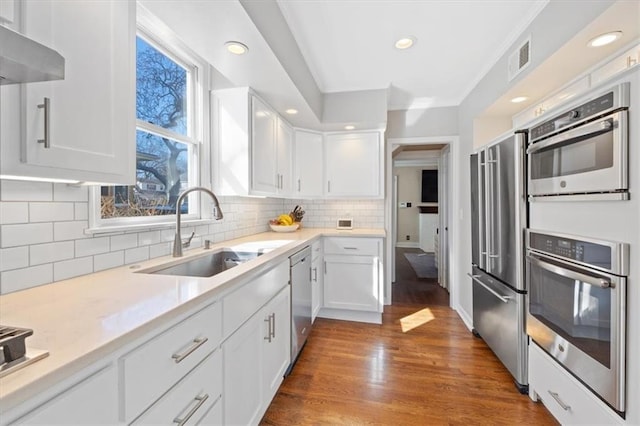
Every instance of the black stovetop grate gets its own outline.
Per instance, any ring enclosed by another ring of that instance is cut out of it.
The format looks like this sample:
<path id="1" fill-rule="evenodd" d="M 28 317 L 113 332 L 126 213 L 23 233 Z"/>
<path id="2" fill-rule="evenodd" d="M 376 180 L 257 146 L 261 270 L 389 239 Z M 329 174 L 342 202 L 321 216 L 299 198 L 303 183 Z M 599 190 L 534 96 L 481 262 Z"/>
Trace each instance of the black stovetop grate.
<path id="1" fill-rule="evenodd" d="M 33 330 L 29 329 L 5 326 L 0 325 L 0 347 L 2 347 L 3 358 L 2 363 L 8 363 L 24 356 L 26 351 L 25 339 L 33 334 Z"/>

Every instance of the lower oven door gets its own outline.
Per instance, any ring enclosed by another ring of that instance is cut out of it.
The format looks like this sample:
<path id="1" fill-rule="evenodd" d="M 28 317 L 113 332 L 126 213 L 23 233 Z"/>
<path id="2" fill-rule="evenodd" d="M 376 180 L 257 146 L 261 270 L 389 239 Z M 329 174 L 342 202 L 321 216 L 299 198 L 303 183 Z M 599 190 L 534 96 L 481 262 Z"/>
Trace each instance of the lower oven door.
<path id="1" fill-rule="evenodd" d="M 527 320 L 527 334 L 545 350 L 617 411 L 625 412 L 625 308 L 626 278 L 585 269 L 529 251 L 527 255 L 526 277 L 529 293 Z"/>

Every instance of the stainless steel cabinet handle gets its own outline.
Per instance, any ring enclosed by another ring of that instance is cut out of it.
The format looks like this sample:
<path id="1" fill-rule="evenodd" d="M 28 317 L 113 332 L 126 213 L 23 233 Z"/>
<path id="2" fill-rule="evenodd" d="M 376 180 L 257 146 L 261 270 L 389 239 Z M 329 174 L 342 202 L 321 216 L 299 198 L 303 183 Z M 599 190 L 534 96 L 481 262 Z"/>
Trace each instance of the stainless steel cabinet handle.
<path id="1" fill-rule="evenodd" d="M 327 192 L 330 193 L 331 189 L 331 185 L 329 180 L 328 182 L 327 180 L 328 188 Z"/>
<path id="2" fill-rule="evenodd" d="M 271 327 L 272 325 L 271 332 L 271 338 L 274 338 L 275 340 L 276 334 L 276 328 L 275 313 L 273 313 L 270 315 L 271 321 Z"/>
<path id="3" fill-rule="evenodd" d="M 38 109 L 44 109 L 44 139 L 38 139 L 37 143 L 43 143 L 46 149 L 50 148 L 50 98 L 46 97 L 45 96 L 43 104 L 37 105 Z"/>
<path id="4" fill-rule="evenodd" d="M 316 267 L 312 269 L 313 273 L 313 278 L 311 279 L 315 282 L 319 281 L 318 280 L 317 269 L 317 267 Z"/>
<path id="5" fill-rule="evenodd" d="M 268 315 L 267 318 L 263 319 L 265 320 L 263 321 L 268 323 L 268 331 L 267 336 L 264 337 L 264 340 L 267 340 L 270 344 L 272 340 L 272 319 L 271 315 Z"/>
<path id="6" fill-rule="evenodd" d="M 206 401 L 209 397 L 208 393 L 203 395 L 198 395 L 193 399 L 198 403 L 182 418 L 177 418 L 179 417 L 174 418 L 173 423 L 177 423 L 178 426 L 182 426 L 186 424 L 186 423 L 198 410 Z"/>
<path id="7" fill-rule="evenodd" d="M 298 190 L 300 193 L 301 189 L 301 181 L 299 178 L 297 181 L 298 186 Z"/>
<path id="8" fill-rule="evenodd" d="M 193 345 L 187 349 L 184 353 L 180 354 L 174 354 L 172 355 L 172 359 L 174 359 L 175 363 L 179 363 L 192 353 L 206 342 L 208 341 L 208 340 L 207 336 L 203 338 L 197 338 L 193 340 Z"/>
<path id="9" fill-rule="evenodd" d="M 548 390 L 548 392 L 556 401 L 561 407 L 563 410 L 567 411 L 571 410 L 571 406 L 568 405 L 563 402 L 560 398 L 558 393 Z"/>
<path id="10" fill-rule="evenodd" d="M 473 275 L 469 273 L 466 274 L 474 281 L 482 286 L 488 291 L 504 303 L 508 303 L 511 298 L 510 296 L 505 296 L 501 295 L 489 287 L 477 278 L 481 277 L 479 276 L 481 275 Z"/>
<path id="11" fill-rule="evenodd" d="M 530 255 L 526 255 L 526 260 L 530 263 L 540 268 L 561 276 L 574 280 L 578 280 L 602 288 L 613 288 L 614 286 L 610 281 L 600 277 L 596 277 L 588 275 L 546 262 Z"/>
<path id="12" fill-rule="evenodd" d="M 348 250 L 358 250 L 358 248 L 356 247 L 349 247 L 345 246 L 344 248 L 343 246 L 343 249 Z"/>

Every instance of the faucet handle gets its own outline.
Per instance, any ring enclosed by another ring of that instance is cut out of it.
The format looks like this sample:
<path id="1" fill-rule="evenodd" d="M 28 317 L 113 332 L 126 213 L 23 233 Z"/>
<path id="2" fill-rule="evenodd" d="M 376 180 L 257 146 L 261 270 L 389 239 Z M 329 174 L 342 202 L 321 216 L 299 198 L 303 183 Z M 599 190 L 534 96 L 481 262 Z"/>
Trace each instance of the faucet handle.
<path id="1" fill-rule="evenodd" d="M 190 247 L 191 242 L 195 235 L 195 230 L 186 241 L 182 242 L 182 246 L 183 248 L 187 248 Z"/>

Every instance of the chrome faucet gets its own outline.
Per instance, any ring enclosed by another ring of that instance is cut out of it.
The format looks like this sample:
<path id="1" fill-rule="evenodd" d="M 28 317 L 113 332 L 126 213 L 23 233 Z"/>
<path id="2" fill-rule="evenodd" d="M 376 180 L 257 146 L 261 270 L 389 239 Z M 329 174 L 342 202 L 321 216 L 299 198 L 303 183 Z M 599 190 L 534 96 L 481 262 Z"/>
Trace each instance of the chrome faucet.
<path id="1" fill-rule="evenodd" d="M 183 243 L 181 236 L 181 213 L 180 208 L 183 201 L 189 193 L 196 191 L 201 191 L 209 194 L 215 203 L 214 212 L 214 216 L 217 221 L 223 218 L 223 214 L 220 208 L 218 199 L 213 192 L 206 188 L 202 187 L 194 187 L 186 190 L 178 197 L 176 204 L 176 229 L 173 247 L 173 257 L 181 257 L 183 254 L 182 249 L 190 246 L 189 245 L 194 235 L 193 233 L 187 242 Z"/>

